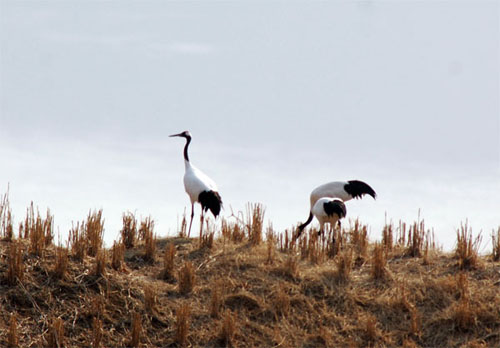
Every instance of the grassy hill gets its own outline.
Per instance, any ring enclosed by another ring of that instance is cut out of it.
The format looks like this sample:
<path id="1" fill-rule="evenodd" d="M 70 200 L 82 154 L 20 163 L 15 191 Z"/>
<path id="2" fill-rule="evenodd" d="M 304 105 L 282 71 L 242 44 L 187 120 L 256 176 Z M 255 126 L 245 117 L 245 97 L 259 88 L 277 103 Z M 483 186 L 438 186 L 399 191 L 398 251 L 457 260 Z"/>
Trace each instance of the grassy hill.
<path id="1" fill-rule="evenodd" d="M 0 244 L 0 346 L 101 347 L 118 346 L 291 347 L 500 347 L 500 271 L 498 233 L 493 256 L 477 256 L 477 241 L 465 225 L 458 233 L 457 251 L 445 254 L 435 246 L 433 239 L 422 223 L 385 227 L 381 243 L 369 243 L 366 228 L 357 221 L 340 231 L 330 232 L 323 241 L 313 230 L 294 244 L 288 232 L 278 233 L 262 226 L 264 212 L 260 205 L 251 205 L 246 213 L 222 222 L 221 231 L 208 224 L 203 238 L 185 238 L 185 222 L 180 231 L 181 237 L 157 239 L 154 234 L 154 221 L 147 219 L 138 223 L 132 214 L 125 214 L 121 242 L 106 250 L 102 248 L 102 212 L 94 212 L 72 229 L 67 248 L 54 246 L 50 214 L 43 218 L 31 208 L 16 237 L 8 216 L 8 203 L 4 200 L 0 214 L 2 240 Z"/>

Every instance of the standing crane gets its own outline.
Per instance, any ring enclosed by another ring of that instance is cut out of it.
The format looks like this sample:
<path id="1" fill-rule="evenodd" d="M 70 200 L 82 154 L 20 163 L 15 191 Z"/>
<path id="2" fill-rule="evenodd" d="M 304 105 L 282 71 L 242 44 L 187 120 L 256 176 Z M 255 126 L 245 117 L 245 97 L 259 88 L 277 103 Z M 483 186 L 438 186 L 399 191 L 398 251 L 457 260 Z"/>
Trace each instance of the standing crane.
<path id="1" fill-rule="evenodd" d="M 324 184 L 316 188 L 311 192 L 310 199 L 310 213 L 307 221 L 299 226 L 295 239 L 299 238 L 302 232 L 305 228 L 313 219 L 313 208 L 318 200 L 324 197 L 337 198 L 344 202 L 356 198 L 362 198 L 366 193 L 376 199 L 376 193 L 367 183 L 357 180 L 351 180 L 349 181 L 337 181 Z"/>
<path id="2" fill-rule="evenodd" d="M 338 221 L 340 225 L 340 220 L 346 216 L 346 207 L 343 201 L 337 198 L 322 197 L 316 201 L 314 205 L 311 210 L 312 214 L 316 217 L 320 224 L 320 229 L 318 233 L 320 235 L 324 233 L 324 227 L 325 223 L 330 223 L 333 229 Z"/>
<path id="3" fill-rule="evenodd" d="M 189 239 L 194 213 L 194 203 L 199 202 L 202 208 L 200 220 L 200 235 L 203 228 L 204 218 L 204 213 L 209 209 L 216 219 L 219 214 L 222 206 L 222 201 L 215 182 L 200 170 L 190 163 L 188 153 L 188 147 L 191 141 L 191 135 L 189 131 L 185 131 L 181 133 L 170 135 L 170 137 L 182 137 L 186 139 L 186 143 L 184 149 L 184 154 L 185 172 L 183 180 L 186 193 L 188 194 L 192 205 L 192 208 L 188 234 Z"/>

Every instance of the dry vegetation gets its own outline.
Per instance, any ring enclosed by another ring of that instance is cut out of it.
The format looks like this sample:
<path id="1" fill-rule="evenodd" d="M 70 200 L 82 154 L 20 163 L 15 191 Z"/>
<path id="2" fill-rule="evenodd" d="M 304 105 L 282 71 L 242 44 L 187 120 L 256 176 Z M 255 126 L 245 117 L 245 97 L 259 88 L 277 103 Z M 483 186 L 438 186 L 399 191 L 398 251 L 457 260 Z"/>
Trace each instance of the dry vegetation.
<path id="1" fill-rule="evenodd" d="M 208 224 L 203 240 L 181 237 L 158 239 L 153 231 L 154 223 L 150 218 L 143 220 L 138 230 L 134 214 L 125 214 L 121 238 L 108 250 L 102 247 L 103 220 L 101 211 L 90 213 L 85 220 L 72 228 L 67 247 L 53 245 L 51 214 L 42 218 L 31 205 L 18 236 L 14 236 L 8 198 L 0 196 L 0 347 L 61 347 L 65 346 L 96 347 L 120 346 L 143 347 L 159 346 L 168 347 L 257 347 L 496 347 L 500 346 L 500 293 L 499 232 L 494 231 L 491 255 L 478 255 L 481 236 L 475 236 L 466 224 L 457 233 L 457 247 L 453 253 L 444 253 L 437 248 L 432 235 L 421 221 L 411 224 L 387 225 L 381 233 L 379 243 L 370 243 L 366 226 L 357 221 L 343 224 L 343 230 L 329 231 L 324 238 L 318 238 L 314 229 L 294 244 L 291 231 L 276 233 L 271 226 L 263 228 L 264 210 L 261 205 L 249 205 L 247 211 L 222 222 L 220 231 Z"/>

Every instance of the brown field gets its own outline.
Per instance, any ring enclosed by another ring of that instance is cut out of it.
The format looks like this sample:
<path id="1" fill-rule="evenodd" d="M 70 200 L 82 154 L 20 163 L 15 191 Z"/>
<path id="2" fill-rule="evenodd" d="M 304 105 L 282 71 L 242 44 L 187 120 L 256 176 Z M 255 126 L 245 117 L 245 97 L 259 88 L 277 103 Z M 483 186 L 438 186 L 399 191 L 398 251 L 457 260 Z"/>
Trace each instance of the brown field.
<path id="1" fill-rule="evenodd" d="M 166 347 L 170 346 L 237 347 L 500 347 L 500 292 L 499 231 L 495 232 L 491 255 L 478 255 L 479 240 L 465 225 L 457 234 L 457 249 L 451 253 L 441 252 L 422 222 L 385 226 L 378 244 L 367 241 L 367 227 L 356 221 L 336 232 L 336 244 L 331 242 L 333 231 L 322 241 L 313 230 L 297 243 L 292 243 L 287 232 L 279 234 L 262 224 L 264 209 L 259 205 L 249 205 L 247 212 L 223 221 L 221 231 L 208 224 L 203 238 L 186 239 L 184 222 L 177 238 L 157 239 L 152 218 L 137 222 L 131 213 L 124 214 L 122 240 L 106 251 L 102 246 L 102 211 L 90 213 L 86 219 L 73 227 L 66 247 L 55 246 L 51 215 L 41 216 L 30 208 L 16 236 L 13 231 L 8 199 L 4 196 L 0 209 L 0 346 L 41 347 L 79 346 L 84 347 Z"/>

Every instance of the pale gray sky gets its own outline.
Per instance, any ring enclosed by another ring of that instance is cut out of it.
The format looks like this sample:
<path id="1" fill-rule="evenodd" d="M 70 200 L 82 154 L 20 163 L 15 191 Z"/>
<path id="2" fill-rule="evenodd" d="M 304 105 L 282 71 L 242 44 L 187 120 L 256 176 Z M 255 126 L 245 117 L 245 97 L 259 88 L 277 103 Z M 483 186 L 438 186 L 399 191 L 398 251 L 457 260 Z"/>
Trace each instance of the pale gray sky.
<path id="1" fill-rule="evenodd" d="M 50 207 L 63 234 L 74 220 L 82 220 L 89 208 L 104 208 L 108 241 L 117 236 L 123 211 L 130 210 L 157 219 L 159 235 L 175 232 L 177 218 L 190 203 L 182 188 L 182 141 L 167 136 L 187 129 L 193 133 L 191 160 L 218 183 L 226 208 L 223 215 L 230 215 L 230 207 L 243 210 L 245 202 L 262 202 L 276 228 L 281 230 L 307 217 L 309 192 L 317 185 L 334 180 L 361 179 L 371 184 L 380 195 L 376 203 L 369 199 L 348 203 L 348 214 L 372 225 L 371 238 L 378 238 L 385 217 L 414 221 L 419 210 L 442 243 L 453 246 L 456 227 L 468 217 L 475 232 L 489 233 L 500 224 L 499 39 L 499 1 L 474 1 L 260 2 L 248 1 L 216 2 L 114 1 L 0 1 L 0 152 L 3 168 L 0 172 L 0 186 L 10 184 L 15 217 L 19 221 L 31 199 L 42 209 Z"/>

